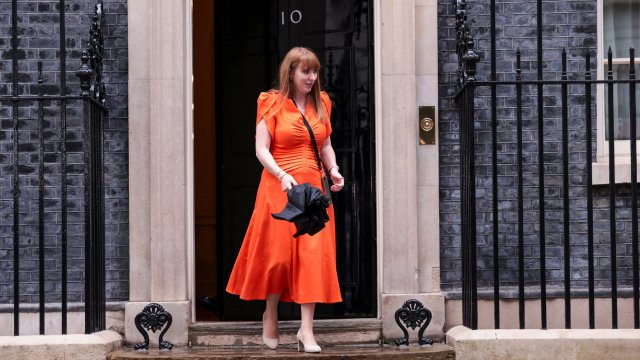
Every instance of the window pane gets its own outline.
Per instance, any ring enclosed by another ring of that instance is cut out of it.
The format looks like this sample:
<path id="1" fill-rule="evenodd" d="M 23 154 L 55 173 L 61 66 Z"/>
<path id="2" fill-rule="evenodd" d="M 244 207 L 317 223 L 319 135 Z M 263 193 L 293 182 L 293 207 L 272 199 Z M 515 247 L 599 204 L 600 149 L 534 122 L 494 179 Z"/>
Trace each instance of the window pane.
<path id="1" fill-rule="evenodd" d="M 638 49 L 638 39 L 640 39 L 640 0 L 603 0 L 604 10 L 603 24 L 604 36 L 603 59 L 606 59 L 606 55 L 609 47 L 611 47 L 614 58 L 629 58 L 629 47 L 633 46 Z"/>
<path id="2" fill-rule="evenodd" d="M 630 104 L 629 91 L 629 84 L 614 84 L 614 101 L 613 105 L 614 109 L 614 136 L 615 140 L 630 140 L 630 113 L 629 108 Z M 627 64 L 613 65 L 613 75 L 614 79 L 629 79 L 629 70 L 630 66 Z M 636 85 L 636 121 L 638 122 L 636 134 L 640 134 L 640 101 L 640 86 Z M 608 87 L 605 83 L 604 87 L 605 91 L 605 138 L 609 141 L 608 122 Z M 606 64 L 604 70 L 605 78 L 607 75 Z"/>

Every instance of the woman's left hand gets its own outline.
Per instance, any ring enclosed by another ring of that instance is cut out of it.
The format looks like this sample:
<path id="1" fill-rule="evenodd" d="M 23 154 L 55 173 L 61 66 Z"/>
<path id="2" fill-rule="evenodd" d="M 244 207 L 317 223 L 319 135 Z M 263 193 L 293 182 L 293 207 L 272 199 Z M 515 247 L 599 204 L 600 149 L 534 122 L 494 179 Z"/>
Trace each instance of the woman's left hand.
<path id="1" fill-rule="evenodd" d="M 341 191 L 344 186 L 344 178 L 339 172 L 338 168 L 334 166 L 331 170 L 330 172 L 330 176 L 333 183 L 334 184 L 330 187 L 331 191 L 336 192 Z"/>

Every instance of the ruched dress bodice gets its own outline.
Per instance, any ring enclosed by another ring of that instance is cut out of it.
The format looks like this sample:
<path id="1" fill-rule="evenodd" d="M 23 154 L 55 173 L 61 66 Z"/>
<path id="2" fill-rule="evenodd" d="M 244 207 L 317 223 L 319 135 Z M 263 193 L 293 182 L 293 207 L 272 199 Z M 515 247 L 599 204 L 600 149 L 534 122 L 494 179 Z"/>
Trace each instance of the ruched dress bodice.
<path id="1" fill-rule="evenodd" d="M 256 124 L 264 120 L 271 136 L 271 146 L 270 150 L 277 164 L 284 170 L 288 172 L 296 171 L 305 168 L 311 168 L 318 169 L 317 163 L 310 139 L 309 133 L 302 120 L 302 116 L 291 99 L 283 99 L 279 93 L 261 93 L 258 102 L 258 112 Z M 305 117 L 313 130 L 318 149 L 321 149 L 324 142 L 329 136 L 331 132 L 331 126 L 330 121 L 321 122 L 314 110 L 311 101 L 307 101 L 305 109 Z M 321 93 L 322 106 L 330 113 L 331 103 L 326 93 Z"/>

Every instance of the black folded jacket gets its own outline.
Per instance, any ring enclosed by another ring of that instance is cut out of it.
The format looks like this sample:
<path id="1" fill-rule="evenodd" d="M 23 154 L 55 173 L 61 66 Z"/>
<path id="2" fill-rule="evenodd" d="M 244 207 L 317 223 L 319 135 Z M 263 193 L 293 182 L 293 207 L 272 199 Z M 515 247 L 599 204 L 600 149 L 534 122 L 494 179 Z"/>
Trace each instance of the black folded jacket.
<path id="1" fill-rule="evenodd" d="M 330 204 L 320 189 L 312 186 L 308 182 L 303 184 L 295 185 L 287 193 L 288 201 L 284 208 L 280 213 L 271 213 L 275 219 L 284 220 L 294 223 L 297 231 L 293 236 L 297 237 L 304 234 L 314 235 L 326 226 L 325 224 L 329 219 L 326 209 Z"/>

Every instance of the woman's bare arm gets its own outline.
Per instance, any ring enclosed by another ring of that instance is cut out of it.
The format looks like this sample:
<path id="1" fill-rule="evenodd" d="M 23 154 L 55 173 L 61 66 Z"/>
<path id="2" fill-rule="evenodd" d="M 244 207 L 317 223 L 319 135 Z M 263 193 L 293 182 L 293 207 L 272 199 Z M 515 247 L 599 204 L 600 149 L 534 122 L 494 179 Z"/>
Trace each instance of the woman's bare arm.
<path id="1" fill-rule="evenodd" d="M 293 177 L 280 168 L 271 154 L 270 149 L 271 137 L 265 122 L 262 118 L 256 127 L 255 148 L 256 156 L 265 169 L 280 180 L 283 191 L 288 191 L 293 185 L 297 185 L 297 183 Z"/>
<path id="2" fill-rule="evenodd" d="M 320 151 L 320 155 L 324 165 L 326 169 L 328 169 L 333 184 L 330 190 L 335 192 L 339 191 L 343 188 L 344 184 L 344 177 L 340 174 L 339 169 L 337 165 L 336 159 L 335 152 L 331 144 L 330 138 L 327 138 L 324 143 Z"/>

